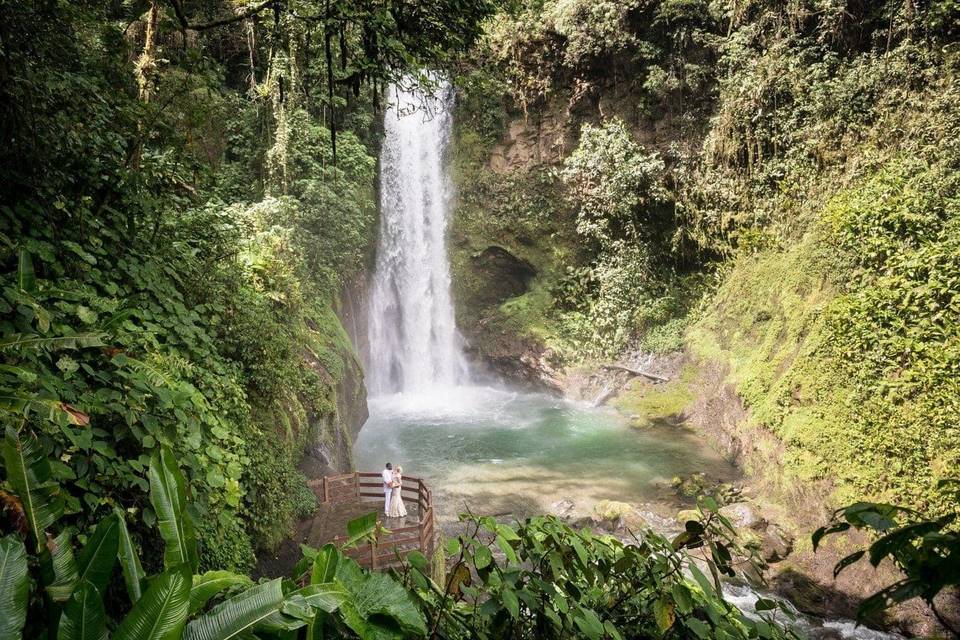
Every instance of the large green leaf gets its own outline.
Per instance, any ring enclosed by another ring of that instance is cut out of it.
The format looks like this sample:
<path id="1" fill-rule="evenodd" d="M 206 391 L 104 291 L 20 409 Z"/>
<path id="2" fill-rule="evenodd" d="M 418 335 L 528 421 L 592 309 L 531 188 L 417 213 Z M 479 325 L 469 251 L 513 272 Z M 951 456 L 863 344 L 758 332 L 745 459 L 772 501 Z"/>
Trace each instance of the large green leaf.
<path id="1" fill-rule="evenodd" d="M 78 579 L 78 568 L 74 555 L 69 532 L 65 531 L 55 538 L 48 538 L 46 546 L 49 557 L 49 568 L 52 572 L 52 582 L 46 586 L 47 594 L 56 602 L 64 602 L 70 598 Z"/>
<path id="2" fill-rule="evenodd" d="M 145 574 L 142 568 L 141 563 L 126 525 L 124 514 L 119 508 L 115 506 L 115 513 L 119 527 L 118 528 L 119 538 L 118 555 L 121 565 L 125 583 L 131 603 L 136 603 L 142 595 L 141 584 Z"/>
<path id="3" fill-rule="evenodd" d="M 57 640 L 105 640 L 107 636 L 106 631 L 106 617 L 103 601 L 99 590 L 91 582 L 83 581 L 77 587 L 72 596 L 65 605 L 61 616 L 57 634 Z"/>
<path id="4" fill-rule="evenodd" d="M 328 583 L 334 580 L 341 555 L 335 545 L 328 543 L 321 548 L 317 553 L 315 557 L 311 577 L 311 583 L 315 584 Z"/>
<path id="5" fill-rule="evenodd" d="M 200 575 L 194 575 L 190 596 L 190 610 L 191 615 L 202 609 L 213 596 L 227 589 L 237 586 L 244 586 L 249 587 L 254 584 L 248 576 L 234 573 L 229 571 L 210 571 Z"/>
<path id="6" fill-rule="evenodd" d="M 21 631 L 25 623 L 27 610 L 29 589 L 27 552 L 22 541 L 15 534 L 0 538 L 0 640 L 15 640 L 21 638 Z"/>
<path id="7" fill-rule="evenodd" d="M 378 523 L 378 516 L 377 512 L 372 512 L 358 518 L 351 520 L 347 523 L 348 539 L 343 546 L 348 547 L 352 546 L 362 541 L 373 538 L 376 534 Z"/>
<path id="8" fill-rule="evenodd" d="M 190 622 L 184 634 L 184 640 L 226 640 L 247 635 L 260 623 L 265 621 L 279 611 L 284 599 L 280 577 L 267 583 L 256 586 L 219 604 L 206 614 Z"/>
<path id="9" fill-rule="evenodd" d="M 34 293 L 36 290 L 36 279 L 31 255 L 27 249 L 21 248 L 19 255 L 19 261 L 17 278 L 19 290 L 29 293 Z"/>
<path id="10" fill-rule="evenodd" d="M 302 597 L 306 603 L 315 609 L 319 609 L 326 613 L 330 613 L 334 611 L 344 602 L 350 597 L 350 593 L 340 584 L 332 582 L 309 585 L 291 595 L 296 595 Z"/>
<path id="11" fill-rule="evenodd" d="M 148 472 L 150 487 L 150 499 L 157 517 L 158 528 L 165 543 L 164 564 L 166 568 L 186 563 L 195 571 L 198 565 L 198 559 L 195 534 L 192 521 L 186 509 L 185 481 L 170 450 L 165 447 L 153 454 Z"/>
<path id="12" fill-rule="evenodd" d="M 51 526 L 62 513 L 63 505 L 59 497 L 59 486 L 52 478 L 50 465 L 36 438 L 31 435 L 22 438 L 12 426 L 6 426 L 3 454 L 9 482 L 22 502 L 32 535 L 39 553 L 46 539 L 45 530 Z"/>
<path id="13" fill-rule="evenodd" d="M 189 597 L 192 581 L 192 571 L 189 565 L 182 564 L 171 568 L 152 580 L 147 590 L 124 619 L 113 636 L 113 640 L 175 640 L 180 638 L 188 615 Z"/>
<path id="14" fill-rule="evenodd" d="M 106 586 L 118 558 L 119 538 L 119 524 L 116 514 L 111 514 L 101 521 L 82 550 L 77 560 L 78 576 L 80 581 L 86 581 L 93 585 L 99 592 L 103 592 Z"/>
<path id="15" fill-rule="evenodd" d="M 28 415 L 31 411 L 45 417 L 52 422 L 58 422 L 63 419 L 73 425 L 82 426 L 89 424 L 89 416 L 78 409 L 56 398 L 50 398 L 38 397 L 34 394 L 15 393 L 14 395 L 0 394 L 0 410 L 22 417 Z"/>
<path id="16" fill-rule="evenodd" d="M 339 610 L 344 621 L 362 640 L 377 638 L 403 638 L 426 635 L 427 631 L 426 624 L 418 608 L 407 591 L 397 582 L 388 575 L 380 573 L 368 573 L 358 582 L 346 585 L 352 597 L 343 602 Z"/>
<path id="17" fill-rule="evenodd" d="M 35 334 L 14 334 L 0 341 L 0 351 L 14 351 L 35 350 L 45 351 L 68 350 L 104 346 L 102 333 L 92 333 L 88 332 L 61 336 L 46 337 Z"/>

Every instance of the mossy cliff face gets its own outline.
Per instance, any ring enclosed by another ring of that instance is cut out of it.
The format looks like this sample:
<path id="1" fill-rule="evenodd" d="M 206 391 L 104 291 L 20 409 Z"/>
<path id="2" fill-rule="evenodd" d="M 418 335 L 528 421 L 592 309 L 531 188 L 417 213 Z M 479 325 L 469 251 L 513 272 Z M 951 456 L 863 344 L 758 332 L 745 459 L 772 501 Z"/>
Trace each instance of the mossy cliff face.
<path id="1" fill-rule="evenodd" d="M 311 342 L 304 349 L 305 364 L 318 379 L 323 393 L 307 420 L 310 430 L 301 467 L 308 477 L 319 477 L 325 473 L 346 471 L 352 468 L 352 444 L 368 415 L 363 370 L 351 340 L 339 317 L 332 309 L 328 309 L 310 325 Z"/>
<path id="2" fill-rule="evenodd" d="M 960 306 L 960 146 L 956 49 L 923 44 L 867 7 L 853 18 L 857 33 L 794 6 L 716 16 L 705 8 L 685 14 L 679 3 L 626 3 L 619 30 L 594 29 L 591 19 L 564 23 L 562 13 L 588 4 L 546 2 L 499 21 L 478 67 L 462 78 L 454 166 L 459 199 L 452 225 L 451 256 L 459 319 L 475 354 L 508 378 L 560 390 L 596 362 L 655 352 L 683 352 L 687 375 L 655 393 L 638 382 L 611 401 L 633 414 L 681 416 L 725 449 L 747 472 L 754 487 L 804 543 L 835 507 L 861 499 L 894 502 L 933 517 L 956 509 L 946 481 L 960 469 Z M 585 123 L 602 132 L 622 131 L 645 151 L 624 157 L 660 158 L 659 178 L 649 198 L 620 218 L 593 214 L 622 211 L 615 199 L 637 191 L 594 139 L 589 147 Z M 867 580 L 835 582 L 830 569 L 844 548 L 814 554 L 800 543 L 791 559 L 819 583 L 858 596 L 868 595 Z M 494 83 L 484 63 L 507 75 L 509 84 Z M 613 242 L 598 253 L 596 237 Z M 862 38 L 874 29 L 883 39 Z"/>
<path id="3" fill-rule="evenodd" d="M 563 161 L 575 147 L 582 123 L 599 121 L 599 112 L 587 106 L 571 113 L 565 96 L 524 114 L 512 101 L 502 98 L 503 87 L 478 72 L 461 79 L 456 112 L 452 164 L 457 197 L 451 224 L 450 260 L 458 323 L 466 337 L 474 359 L 508 381 L 542 390 L 563 392 L 565 366 L 580 360 L 568 333 L 563 329 L 555 293 L 571 267 L 583 262 L 574 212 L 559 174 Z"/>
<path id="4" fill-rule="evenodd" d="M 298 330 L 299 372 L 281 402 L 252 406 L 251 419 L 257 427 L 249 452 L 259 473 L 248 479 L 250 509 L 261 514 L 262 518 L 251 518 L 250 526 L 261 546 L 272 549 L 289 536 L 296 521 L 311 514 L 317 504 L 313 493 L 304 480 L 353 469 L 352 444 L 367 416 L 366 394 L 362 369 L 350 339 L 332 305 L 316 305 L 305 316 L 305 325 Z"/>

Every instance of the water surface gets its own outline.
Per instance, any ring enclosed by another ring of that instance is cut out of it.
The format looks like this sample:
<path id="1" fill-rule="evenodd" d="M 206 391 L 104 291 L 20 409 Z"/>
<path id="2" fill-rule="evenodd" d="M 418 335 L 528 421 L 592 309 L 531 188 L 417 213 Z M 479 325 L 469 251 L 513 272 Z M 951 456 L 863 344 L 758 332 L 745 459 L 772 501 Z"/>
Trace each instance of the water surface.
<path id="1" fill-rule="evenodd" d="M 589 516 L 596 501 L 610 499 L 639 504 L 645 513 L 668 517 L 684 506 L 669 484 L 674 476 L 703 472 L 713 479 L 736 480 L 738 471 L 689 430 L 681 426 L 635 429 L 614 411 L 545 396 L 485 387 L 438 387 L 431 395 L 400 393 L 370 400 L 370 417 L 360 433 L 354 449 L 358 469 L 379 471 L 387 460 L 403 466 L 406 475 L 423 477 L 433 489 L 440 522 L 449 524 L 462 511 L 519 518 L 549 512 L 554 503 L 567 499 L 574 504 L 573 516 Z M 893 640 L 900 636 L 860 627 L 850 620 L 823 620 L 797 614 L 795 620 L 781 619 L 806 637 L 822 639 Z M 751 616 L 760 593 L 746 586 L 726 585 L 726 598 Z"/>
<path id="2" fill-rule="evenodd" d="M 396 394 L 370 400 L 370 416 L 355 445 L 357 468 L 379 470 L 387 460 L 403 466 L 405 474 L 425 478 L 440 496 L 441 517 L 452 517 L 467 509 L 484 514 L 510 514 L 520 517 L 549 511 L 552 504 L 563 499 L 574 502 L 574 515 L 589 515 L 595 503 L 605 499 L 636 503 L 650 503 L 660 512 L 676 510 L 677 498 L 669 483 L 674 476 L 703 472 L 713 478 L 731 480 L 737 475 L 733 467 L 683 427 L 634 429 L 617 412 L 549 397 L 486 387 L 457 387 L 441 389 L 430 395 Z"/>

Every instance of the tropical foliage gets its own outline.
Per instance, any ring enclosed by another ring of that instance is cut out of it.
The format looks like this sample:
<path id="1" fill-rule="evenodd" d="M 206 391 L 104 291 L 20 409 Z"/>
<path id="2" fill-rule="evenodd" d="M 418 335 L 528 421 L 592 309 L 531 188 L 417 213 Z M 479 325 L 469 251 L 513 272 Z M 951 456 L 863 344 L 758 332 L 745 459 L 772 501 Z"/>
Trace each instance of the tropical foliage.
<path id="1" fill-rule="evenodd" d="M 958 465 L 957 354 L 957 181 L 957 5 L 952 2 L 724 2 L 651 0 L 591 3 L 540 0 L 519 3 L 497 14 L 471 60 L 460 119 L 462 198 L 453 229 L 466 239 L 452 248 L 455 279 L 470 283 L 471 255 L 492 243 L 530 262 L 538 272 L 525 294 L 480 305 L 474 329 L 480 349 L 518 342 L 560 365 L 645 352 L 681 351 L 723 371 L 751 413 L 735 439 L 749 440 L 761 431 L 771 432 L 785 445 L 775 466 L 756 460 L 784 500 L 803 499 L 799 487 L 822 486 L 829 508 L 864 498 L 901 503 L 933 518 L 953 511 L 952 499 L 938 485 Z M 509 183 L 536 215 L 508 206 L 514 197 L 487 187 Z M 479 85 L 499 92 L 499 100 L 470 97 Z M 480 288 L 466 285 L 458 293 L 468 306 Z M 544 190 L 541 174 L 558 178 Z M 491 124 L 500 123 L 500 136 L 490 135 Z"/>
<path id="2" fill-rule="evenodd" d="M 447 638 L 614 638 L 794 638 L 784 626 L 793 616 L 776 601 L 761 599 L 747 615 L 724 600 L 719 575 L 735 576 L 734 565 L 751 556 L 737 544 L 733 526 L 718 512 L 716 503 L 709 499 L 700 508 L 697 519 L 686 521 L 686 530 L 671 541 L 649 530 L 637 531 L 633 542 L 625 543 L 614 537 L 575 530 L 552 516 L 533 518 L 516 527 L 496 522 L 492 517 L 461 516 L 470 528 L 467 534 L 446 541 L 445 553 L 451 561 L 442 582 L 431 577 L 426 558 L 412 553 L 404 576 L 427 613 L 435 635 Z"/>
<path id="3" fill-rule="evenodd" d="M 164 547 L 162 569 L 157 575 L 145 575 L 140 557 L 141 550 L 134 545 L 126 525 L 130 514 L 118 509 L 101 520 L 76 554 L 69 528 L 53 536 L 58 521 L 56 497 L 59 488 L 49 480 L 49 464 L 33 434 L 8 429 L 2 448 L 15 494 L 4 494 L 6 514 L 20 527 L 0 540 L 0 638 L 53 637 L 64 639 L 158 639 L 221 640 L 253 634 L 262 638 L 287 637 L 303 628 L 309 638 L 323 637 L 324 627 L 340 625 L 362 638 L 425 635 L 425 622 L 413 601 L 400 584 L 384 574 L 367 574 L 331 546 L 311 555 L 311 576 L 300 583 L 278 578 L 255 584 L 245 575 L 221 570 L 198 573 L 197 543 L 184 478 L 169 448 L 158 449 L 152 456 L 146 473 L 150 486 L 150 495 Z M 125 604 L 108 597 L 118 570 L 126 588 Z"/>
<path id="4" fill-rule="evenodd" d="M 778 603 L 761 599 L 751 617 L 724 602 L 719 575 L 735 575 L 734 562 L 747 553 L 736 545 L 734 529 L 711 498 L 705 500 L 698 515 L 672 542 L 650 531 L 638 531 L 635 543 L 625 544 L 614 538 L 575 531 L 553 518 L 536 518 L 514 528 L 484 517 L 463 516 L 474 531 L 446 542 L 446 552 L 455 559 L 446 574 L 439 564 L 431 571 L 423 554 L 412 552 L 398 577 L 365 570 L 330 543 L 319 550 L 306 547 L 291 579 L 276 578 L 255 584 L 245 575 L 221 570 L 198 573 L 197 541 L 184 477 L 168 447 L 153 452 L 146 473 L 158 531 L 163 541 L 162 566 L 156 575 L 147 575 L 127 526 L 130 513 L 118 509 L 103 518 L 77 551 L 69 527 L 54 535 L 59 523 L 58 486 L 49 480 L 49 463 L 33 434 L 9 429 L 5 435 L 3 449 L 13 493 L 4 493 L 6 514 L 16 528 L 0 540 L 0 637 L 112 638 L 215 640 L 254 635 L 261 638 L 334 637 L 370 639 L 423 637 L 476 638 L 515 636 L 598 638 L 606 637 L 747 638 L 791 637 L 773 618 Z M 347 546 L 377 537 L 382 530 L 374 513 L 350 523 Z M 115 587 L 118 572 L 126 591 L 120 603 Z M 703 556 L 696 563 L 690 551 Z"/>
<path id="5" fill-rule="evenodd" d="M 950 590 L 960 584 L 960 535 L 953 526 L 959 514 L 954 512 L 933 520 L 924 520 L 913 510 L 890 504 L 859 502 L 835 511 L 829 524 L 817 530 L 812 537 L 814 551 L 825 537 L 855 529 L 869 532 L 874 538 L 868 548 L 852 552 L 837 563 L 834 570 L 835 576 L 865 557 L 874 568 L 884 561 L 892 561 L 902 573 L 901 579 L 865 599 L 858 608 L 858 619 L 869 619 L 878 613 L 899 603 L 919 598 L 929 607 L 943 627 L 956 636 L 960 633 L 940 608 L 949 598 Z M 957 480 L 944 483 L 955 488 Z M 944 597 L 938 601 L 936 597 L 942 593 Z"/>
<path id="6" fill-rule="evenodd" d="M 157 447 L 168 446 L 180 462 L 197 511 L 198 557 L 203 568 L 246 569 L 254 562 L 253 548 L 275 546 L 315 502 L 297 466 L 309 440 L 326 448 L 331 465 L 349 466 L 348 421 L 336 407 L 362 401 L 362 389 L 345 399 L 341 383 L 348 375 L 360 380 L 356 355 L 334 310 L 342 289 L 364 264 L 374 225 L 375 119 L 386 83 L 423 64 L 438 64 L 473 42 L 489 6 L 481 0 L 432 3 L 411 11 L 397 11 L 403 3 L 253 3 L 144 0 L 120 3 L 20 3 L 3 8 L 2 132 L 0 206 L 0 409 L 4 425 L 35 433 L 40 450 L 50 455 L 49 480 L 62 486 L 57 507 L 83 536 L 117 506 L 134 515 L 129 535 L 149 548 L 160 548 L 153 526 L 161 517 L 147 498 L 149 483 L 144 474 Z"/>

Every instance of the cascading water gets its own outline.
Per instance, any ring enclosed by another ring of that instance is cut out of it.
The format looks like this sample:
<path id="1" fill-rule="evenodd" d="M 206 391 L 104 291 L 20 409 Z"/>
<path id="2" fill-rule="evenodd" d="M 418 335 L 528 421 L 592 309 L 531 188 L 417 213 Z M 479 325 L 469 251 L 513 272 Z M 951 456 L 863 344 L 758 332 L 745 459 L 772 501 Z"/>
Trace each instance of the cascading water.
<path id="1" fill-rule="evenodd" d="M 456 329 L 450 289 L 450 273 L 445 242 L 452 187 L 444 160 L 450 140 L 453 91 L 448 83 L 442 81 L 430 91 L 394 86 L 384 120 L 386 134 L 380 158 L 381 227 L 368 317 L 369 359 L 367 370 L 369 389 L 374 396 L 402 392 L 422 393 L 440 387 L 454 387 L 466 379 L 466 368 L 461 337 Z"/>

